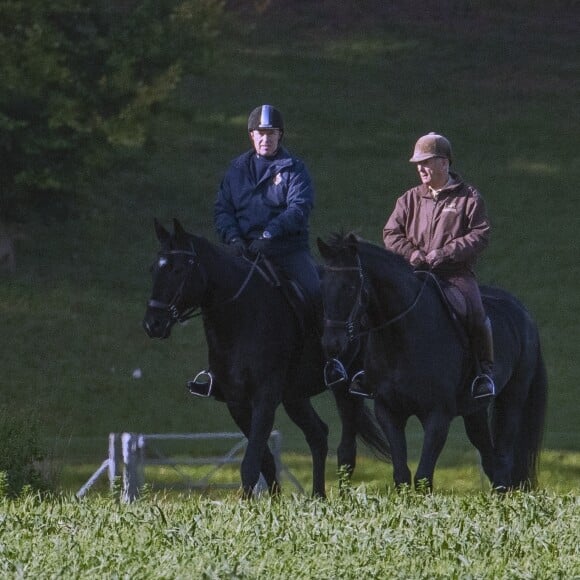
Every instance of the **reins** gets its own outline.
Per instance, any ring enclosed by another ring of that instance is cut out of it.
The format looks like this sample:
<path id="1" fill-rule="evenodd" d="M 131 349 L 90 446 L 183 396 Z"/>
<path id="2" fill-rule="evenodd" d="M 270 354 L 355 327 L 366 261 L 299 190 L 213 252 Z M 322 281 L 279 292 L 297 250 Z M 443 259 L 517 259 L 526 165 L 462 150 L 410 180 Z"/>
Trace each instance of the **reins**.
<path id="1" fill-rule="evenodd" d="M 190 308 L 181 313 L 176 305 L 182 297 L 183 289 L 193 269 L 189 269 L 172 299 L 169 303 L 165 303 L 152 299 L 148 301 L 148 306 L 154 308 L 167 311 L 172 319 L 180 323 L 184 323 L 186 321 L 199 316 L 203 313 L 200 306 Z M 211 309 L 206 309 L 206 313 L 238 300 L 246 288 L 256 269 L 264 276 L 258 265 L 258 263 L 261 257 L 259 253 L 254 260 L 250 260 L 244 256 L 242 257 L 252 265 L 247 274 L 240 287 L 234 295 L 219 304 L 215 305 Z M 192 250 L 171 250 L 166 252 L 160 252 L 159 256 L 162 257 L 168 255 L 182 255 L 189 256 L 193 259 L 188 262 L 190 266 L 197 265 L 200 271 L 204 274 L 204 278 L 207 280 L 204 269 L 198 259 L 196 252 Z"/>
<path id="2" fill-rule="evenodd" d="M 366 309 L 366 305 L 362 299 L 363 293 L 369 294 L 366 288 L 366 282 L 360 257 L 357 253 L 357 266 L 324 266 L 325 269 L 331 271 L 355 271 L 359 273 L 360 284 L 357 299 L 354 304 L 348 317 L 345 321 L 334 320 L 325 318 L 325 326 L 332 328 L 345 328 L 349 341 L 352 342 L 361 337 L 385 328 L 397 322 L 409 314 L 417 305 L 423 293 L 429 277 L 435 277 L 431 272 L 425 271 L 416 272 L 416 274 L 427 274 L 424 278 L 420 288 L 412 303 L 403 311 L 381 324 L 376 326 L 355 332 L 355 328 L 360 310 Z"/>

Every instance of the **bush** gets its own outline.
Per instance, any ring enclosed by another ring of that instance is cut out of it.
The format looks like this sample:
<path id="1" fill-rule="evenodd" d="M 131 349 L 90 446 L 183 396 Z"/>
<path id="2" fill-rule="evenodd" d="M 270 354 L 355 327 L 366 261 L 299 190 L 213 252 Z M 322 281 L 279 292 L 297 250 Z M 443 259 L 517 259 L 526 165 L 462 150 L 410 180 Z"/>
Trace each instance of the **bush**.
<path id="1" fill-rule="evenodd" d="M 42 491 L 48 487 L 35 463 L 42 459 L 43 455 L 41 447 L 37 422 L 28 415 L 22 414 L 17 416 L 2 408 L 0 412 L 0 495 L 15 497 L 26 487 Z"/>

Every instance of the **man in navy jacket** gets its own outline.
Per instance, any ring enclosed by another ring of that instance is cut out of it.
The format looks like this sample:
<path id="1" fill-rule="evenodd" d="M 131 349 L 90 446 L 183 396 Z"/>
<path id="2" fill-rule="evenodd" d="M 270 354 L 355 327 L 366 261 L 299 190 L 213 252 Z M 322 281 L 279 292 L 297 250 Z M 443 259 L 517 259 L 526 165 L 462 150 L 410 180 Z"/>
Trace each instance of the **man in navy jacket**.
<path id="1" fill-rule="evenodd" d="M 253 148 L 232 161 L 219 188 L 214 209 L 215 226 L 218 234 L 223 242 L 231 245 L 239 253 L 263 254 L 282 270 L 288 278 L 297 281 L 311 305 L 320 303 L 320 285 L 315 263 L 310 252 L 308 224 L 314 201 L 314 193 L 311 178 L 303 162 L 289 153 L 281 144 L 284 132 L 284 123 L 280 111 L 269 105 L 262 105 L 252 110 L 248 120 L 248 131 Z"/>

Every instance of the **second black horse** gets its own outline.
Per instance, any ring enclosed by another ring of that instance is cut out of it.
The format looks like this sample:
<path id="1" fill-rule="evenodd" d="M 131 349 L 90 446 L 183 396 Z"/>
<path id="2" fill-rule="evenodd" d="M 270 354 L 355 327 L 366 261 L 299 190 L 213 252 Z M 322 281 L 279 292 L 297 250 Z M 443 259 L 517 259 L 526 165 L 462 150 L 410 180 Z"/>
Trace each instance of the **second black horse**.
<path id="1" fill-rule="evenodd" d="M 326 272 L 323 279 L 323 295 L 326 319 L 323 343 L 329 356 L 340 357 L 353 341 L 363 341 L 365 353 L 364 366 L 369 382 L 376 387 L 375 413 L 390 443 L 395 484 L 399 486 L 411 484 L 411 475 L 407 462 L 405 427 L 410 416 L 417 416 L 424 429 L 423 446 L 414 484 L 432 486 L 435 466 L 446 440 L 451 422 L 455 416 L 462 416 L 468 437 L 480 454 L 483 469 L 496 490 L 529 489 L 535 485 L 547 402 L 547 381 L 537 327 L 524 306 L 510 294 L 497 288 L 482 287 L 482 298 L 492 323 L 496 353 L 495 376 L 498 393 L 491 405 L 487 399 L 472 399 L 469 387 L 473 373 L 473 363 L 463 331 L 451 315 L 434 277 L 429 272 L 415 273 L 403 258 L 353 235 L 335 234 L 327 244 L 319 238 L 318 245 L 326 264 Z"/>

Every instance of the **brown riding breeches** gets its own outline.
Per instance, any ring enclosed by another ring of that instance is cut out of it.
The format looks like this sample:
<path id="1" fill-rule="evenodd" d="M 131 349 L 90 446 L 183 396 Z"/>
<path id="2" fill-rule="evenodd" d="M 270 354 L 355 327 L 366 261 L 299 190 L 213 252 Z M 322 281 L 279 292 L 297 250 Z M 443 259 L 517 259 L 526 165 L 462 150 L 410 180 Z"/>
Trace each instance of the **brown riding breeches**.
<path id="1" fill-rule="evenodd" d="M 477 279 L 474 275 L 469 273 L 458 275 L 458 274 L 446 276 L 443 278 L 459 290 L 465 298 L 467 305 L 467 313 L 468 323 L 471 328 L 477 328 L 485 323 L 486 315 L 482 301 Z"/>

